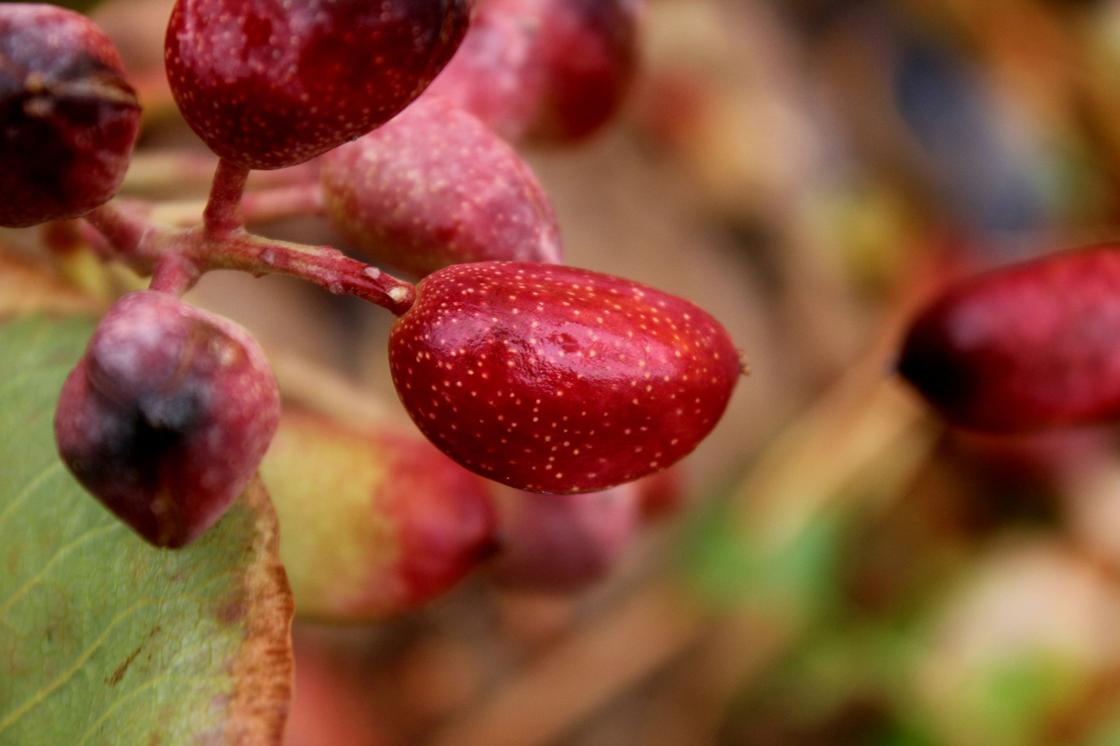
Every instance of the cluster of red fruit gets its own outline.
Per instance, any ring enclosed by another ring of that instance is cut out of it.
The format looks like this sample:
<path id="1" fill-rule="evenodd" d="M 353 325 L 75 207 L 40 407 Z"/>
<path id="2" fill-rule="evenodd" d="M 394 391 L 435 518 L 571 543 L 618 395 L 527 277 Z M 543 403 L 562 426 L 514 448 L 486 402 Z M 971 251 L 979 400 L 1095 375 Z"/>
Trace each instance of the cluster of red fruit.
<path id="1" fill-rule="evenodd" d="M 280 422 L 280 396 L 264 355 L 248 334 L 230 322 L 186 304 L 178 297 L 201 272 L 218 267 L 278 267 L 342 292 L 366 283 L 386 296 L 379 302 L 400 316 L 389 344 L 389 364 L 400 399 L 419 428 L 438 448 L 470 471 L 518 489 L 554 495 L 515 513 L 530 522 L 568 494 L 606 490 L 664 470 L 691 452 L 720 420 L 742 371 L 740 355 L 717 320 L 686 300 L 620 278 L 563 266 L 558 228 L 546 195 L 511 145 L 526 139 L 562 143 L 584 138 L 612 118 L 632 75 L 639 0 L 484 0 L 475 10 L 467 0 L 306 0 L 178 0 L 166 36 L 166 66 L 172 92 L 188 123 L 221 159 L 204 227 L 155 241 L 163 228 L 142 224 L 118 232 L 111 200 L 121 184 L 138 134 L 140 111 L 113 46 L 90 21 L 70 11 L 38 4 L 0 5 L 0 182 L 9 198 L 0 207 L 0 226 L 24 226 L 85 215 L 104 233 L 104 251 L 154 273 L 152 289 L 126 296 L 105 316 L 62 392 L 54 424 L 61 457 L 82 484 L 148 541 L 161 546 L 182 547 L 213 525 L 255 474 Z M 415 287 L 347 258 L 257 245 L 237 218 L 248 170 L 291 167 L 318 157 L 326 213 L 359 250 L 424 278 Z M 325 272 L 348 271 L 344 282 Z"/>

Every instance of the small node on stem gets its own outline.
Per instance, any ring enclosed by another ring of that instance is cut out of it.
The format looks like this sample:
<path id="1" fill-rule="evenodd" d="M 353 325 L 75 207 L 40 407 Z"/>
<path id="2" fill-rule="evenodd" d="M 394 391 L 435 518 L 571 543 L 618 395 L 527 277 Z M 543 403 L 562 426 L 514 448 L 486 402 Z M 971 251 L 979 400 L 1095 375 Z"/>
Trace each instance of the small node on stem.
<path id="1" fill-rule="evenodd" d="M 179 297 L 189 290 L 197 281 L 200 275 L 198 268 L 192 261 L 181 253 L 173 252 L 162 257 L 156 265 L 150 285 L 151 290 Z"/>

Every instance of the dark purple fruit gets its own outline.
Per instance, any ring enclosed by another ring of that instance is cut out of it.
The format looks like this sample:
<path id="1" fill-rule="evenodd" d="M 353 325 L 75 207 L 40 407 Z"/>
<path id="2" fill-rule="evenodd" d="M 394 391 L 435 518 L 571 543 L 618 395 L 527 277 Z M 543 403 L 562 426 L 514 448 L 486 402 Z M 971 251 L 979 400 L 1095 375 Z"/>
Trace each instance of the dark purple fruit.
<path id="1" fill-rule="evenodd" d="M 47 4 L 0 4 L 0 194 L 0 226 L 21 227 L 82 215 L 113 198 L 123 180 L 139 130 L 140 109 L 132 88 L 124 81 L 119 54 L 101 30 L 82 15 Z"/>
<path id="2" fill-rule="evenodd" d="M 193 541 L 215 523 L 252 479 L 276 429 L 279 416 L 279 393 L 261 349 L 245 331 L 231 322 L 188 305 L 172 295 L 147 290 L 123 297 L 99 324 L 86 351 L 64 386 L 54 421 L 59 454 L 76 478 L 98 499 L 152 545 L 178 548 Z"/>

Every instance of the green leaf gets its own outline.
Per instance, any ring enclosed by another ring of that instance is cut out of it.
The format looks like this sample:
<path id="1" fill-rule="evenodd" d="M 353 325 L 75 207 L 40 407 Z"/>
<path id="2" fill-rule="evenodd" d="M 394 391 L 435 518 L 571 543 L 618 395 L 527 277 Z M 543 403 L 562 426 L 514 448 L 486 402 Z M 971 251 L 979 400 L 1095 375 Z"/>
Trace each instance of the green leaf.
<path id="1" fill-rule="evenodd" d="M 183 551 L 152 549 L 109 513 L 74 481 L 56 455 L 52 430 L 53 409 L 64 378 L 79 357 L 93 329 L 89 319 L 20 318 L 0 326 L 0 744 L 123 745 L 221 743 L 272 744 L 280 740 L 290 695 L 292 664 L 290 640 L 291 597 L 279 559 L 275 517 L 262 486 L 254 484 L 208 536 Z"/>

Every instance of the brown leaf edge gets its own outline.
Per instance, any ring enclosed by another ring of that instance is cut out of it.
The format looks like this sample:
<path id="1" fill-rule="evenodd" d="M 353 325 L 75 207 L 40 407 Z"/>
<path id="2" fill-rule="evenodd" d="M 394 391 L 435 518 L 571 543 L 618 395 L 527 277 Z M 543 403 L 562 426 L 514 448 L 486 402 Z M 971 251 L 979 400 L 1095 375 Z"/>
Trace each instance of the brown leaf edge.
<path id="1" fill-rule="evenodd" d="M 256 516 L 256 530 L 251 549 L 252 563 L 246 572 L 241 595 L 226 608 L 229 620 L 246 619 L 248 626 L 246 639 L 233 666 L 232 673 L 235 686 L 222 743 L 249 746 L 281 744 L 293 693 L 294 659 L 291 634 L 294 611 L 294 601 L 279 553 L 279 523 L 266 489 L 258 476 L 242 496 Z"/>

